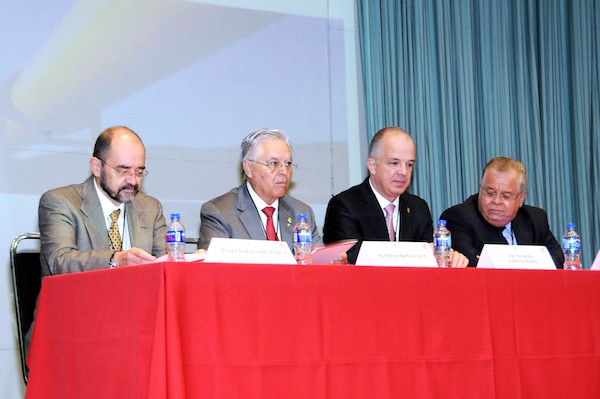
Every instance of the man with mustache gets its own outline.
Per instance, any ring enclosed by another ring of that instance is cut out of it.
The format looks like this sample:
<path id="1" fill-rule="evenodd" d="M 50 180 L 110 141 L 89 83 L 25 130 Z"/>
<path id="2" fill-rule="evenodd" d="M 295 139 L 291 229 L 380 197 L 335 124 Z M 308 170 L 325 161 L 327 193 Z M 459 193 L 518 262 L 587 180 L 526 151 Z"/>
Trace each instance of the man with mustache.
<path id="1" fill-rule="evenodd" d="M 166 224 L 160 201 L 139 192 L 142 181 L 147 174 L 145 166 L 145 148 L 138 135 L 127 127 L 117 126 L 107 129 L 98 136 L 93 154 L 89 162 L 92 174 L 85 182 L 51 190 L 42 195 L 39 205 L 39 225 L 41 236 L 41 263 L 43 276 L 146 263 L 151 262 L 166 252 Z M 112 242 L 109 235 L 112 225 L 114 238 Z"/>
<path id="2" fill-rule="evenodd" d="M 142 180 L 148 173 L 145 167 L 145 148 L 138 135 L 127 127 L 117 126 L 104 130 L 96 140 L 93 155 L 89 162 L 92 174 L 84 183 L 48 190 L 40 199 L 38 212 L 41 241 L 40 258 L 43 277 L 53 275 L 147 263 L 166 253 L 166 224 L 161 203 L 157 200 L 139 192 Z M 33 329 L 33 322 L 25 337 L 25 351 L 27 355 Z"/>
<path id="3" fill-rule="evenodd" d="M 356 239 L 360 242 L 347 252 L 349 263 L 355 263 L 362 241 L 412 241 L 431 242 L 433 237 L 433 227 L 430 209 L 424 200 L 406 191 L 410 185 L 416 152 L 414 142 L 407 132 L 397 127 L 386 127 L 377 132 L 371 141 L 367 163 L 369 175 L 363 182 L 333 197 L 328 204 L 323 231 L 325 244 L 346 239 Z M 451 255 L 451 267 L 466 267 L 468 260 L 460 253 L 454 250 Z"/>
<path id="4" fill-rule="evenodd" d="M 293 230 L 298 214 L 307 214 L 307 223 L 311 226 L 314 245 L 321 243 L 313 211 L 310 206 L 286 194 L 292 175 L 292 170 L 298 166 L 292 162 L 292 154 L 287 135 L 283 131 L 274 129 L 263 129 L 252 132 L 241 143 L 241 164 L 245 182 L 223 195 L 204 203 L 201 209 L 201 222 L 198 245 L 198 249 L 207 249 L 213 237 L 265 240 L 269 239 L 285 241 L 293 252 Z"/>

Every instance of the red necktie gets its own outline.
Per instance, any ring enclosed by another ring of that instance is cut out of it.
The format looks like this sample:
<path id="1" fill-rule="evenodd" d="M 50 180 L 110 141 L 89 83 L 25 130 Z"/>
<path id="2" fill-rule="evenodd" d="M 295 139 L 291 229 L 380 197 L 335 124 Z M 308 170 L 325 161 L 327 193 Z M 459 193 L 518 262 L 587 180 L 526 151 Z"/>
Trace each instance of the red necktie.
<path id="1" fill-rule="evenodd" d="M 272 216 L 276 208 L 269 206 L 266 207 L 262 209 L 262 211 L 267 217 L 266 228 L 266 234 L 267 240 L 278 241 L 277 233 L 276 232 L 274 227 L 273 218 Z"/>

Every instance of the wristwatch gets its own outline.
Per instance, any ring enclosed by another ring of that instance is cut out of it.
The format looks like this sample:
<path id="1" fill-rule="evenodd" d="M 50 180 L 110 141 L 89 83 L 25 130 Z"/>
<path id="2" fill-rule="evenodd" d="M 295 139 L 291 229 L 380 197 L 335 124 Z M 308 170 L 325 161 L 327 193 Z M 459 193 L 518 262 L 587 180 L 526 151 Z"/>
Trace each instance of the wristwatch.
<path id="1" fill-rule="evenodd" d="M 109 260 L 109 267 L 111 268 L 113 268 L 117 267 L 116 263 L 114 261 L 115 252 L 113 252 Z"/>

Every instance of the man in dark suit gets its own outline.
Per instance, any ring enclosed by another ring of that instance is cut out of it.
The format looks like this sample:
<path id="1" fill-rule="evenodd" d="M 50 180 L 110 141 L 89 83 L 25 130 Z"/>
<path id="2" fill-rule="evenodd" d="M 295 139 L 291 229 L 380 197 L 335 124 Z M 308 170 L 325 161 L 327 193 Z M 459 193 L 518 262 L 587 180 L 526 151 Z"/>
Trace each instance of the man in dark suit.
<path id="1" fill-rule="evenodd" d="M 348 263 L 355 263 L 362 241 L 413 241 L 432 242 L 433 228 L 430 210 L 426 202 L 419 197 L 406 192 L 411 180 L 413 167 L 415 162 L 415 145 L 408 132 L 396 127 L 387 127 L 377 132 L 371 141 L 367 163 L 369 177 L 361 183 L 333 197 L 328 204 L 323 231 L 325 244 L 347 239 L 356 239 L 360 242 L 348 252 Z M 467 259 L 461 254 L 455 251 L 451 255 L 451 263 L 453 267 L 467 266 Z"/>
<path id="2" fill-rule="evenodd" d="M 241 148 L 242 169 L 246 181 L 239 186 L 224 194 L 203 204 L 200 216 L 201 222 L 198 245 L 198 249 L 207 249 L 213 237 L 249 239 L 265 240 L 270 239 L 285 241 L 293 252 L 293 229 L 297 221 L 297 214 L 307 214 L 307 222 L 311 227 L 313 244 L 322 243 L 318 230 L 313 211 L 310 206 L 288 195 L 287 191 L 292 175 L 292 170 L 298 166 L 292 162 L 292 154 L 287 135 L 283 131 L 274 129 L 262 129 L 251 133 L 242 141 Z"/>
<path id="3" fill-rule="evenodd" d="M 563 255 L 560 247 L 549 228 L 546 212 L 539 208 L 525 205 L 527 175 L 524 165 L 519 161 L 504 157 L 497 157 L 489 161 L 482 173 L 478 194 L 473 195 L 461 204 L 452 207 L 444 211 L 440 218 L 447 220 L 447 226 L 452 234 L 453 247 L 465 254 L 468 258 L 470 267 L 476 265 L 484 244 L 545 245 L 558 268 L 563 268 Z"/>

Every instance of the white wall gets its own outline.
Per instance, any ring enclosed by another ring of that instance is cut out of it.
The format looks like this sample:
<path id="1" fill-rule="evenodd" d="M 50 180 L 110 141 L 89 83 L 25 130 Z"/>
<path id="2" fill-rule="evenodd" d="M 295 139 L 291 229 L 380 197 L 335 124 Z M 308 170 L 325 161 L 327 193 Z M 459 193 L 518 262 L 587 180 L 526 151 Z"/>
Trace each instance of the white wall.
<path id="1" fill-rule="evenodd" d="M 0 17 L 0 202 L 0 211 L 5 227 L 0 234 L 0 242 L 5 243 L 4 272 L 0 274 L 0 398 L 22 398 L 25 391 L 21 380 L 8 254 L 9 244 L 18 233 L 37 230 L 37 205 L 40 195 L 47 189 L 83 181 L 89 174 L 88 162 L 96 136 L 107 126 L 124 124 L 137 132 L 146 144 L 148 174 L 142 190 L 164 202 L 165 215 L 179 210 L 190 237 L 198 235 L 200 204 L 238 185 L 238 147 L 243 136 L 260 127 L 283 128 L 291 138 L 295 159 L 301 167 L 294 173 L 291 194 L 312 205 L 321 227 L 328 198 L 362 179 L 365 154 L 360 73 L 354 0 L 307 0 L 300 2 L 281 2 L 254 0 L 189 1 L 163 0 L 99 0 L 3 1 Z"/>

